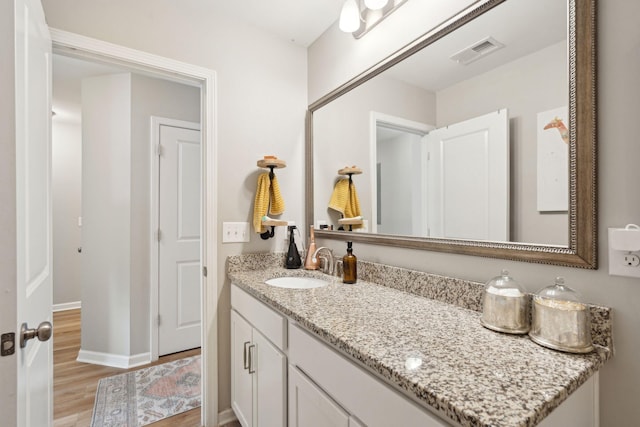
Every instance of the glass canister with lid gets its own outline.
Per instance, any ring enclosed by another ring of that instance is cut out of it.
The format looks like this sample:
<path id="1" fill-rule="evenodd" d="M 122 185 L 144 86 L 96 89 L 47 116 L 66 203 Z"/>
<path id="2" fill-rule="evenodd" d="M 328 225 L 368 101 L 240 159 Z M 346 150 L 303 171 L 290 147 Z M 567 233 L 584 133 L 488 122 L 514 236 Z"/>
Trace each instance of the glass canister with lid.
<path id="1" fill-rule="evenodd" d="M 483 299 L 483 312 L 480 321 L 483 326 L 496 331 L 514 334 L 526 334 L 529 330 L 529 299 L 527 294 L 513 278 L 509 274 L 507 270 L 502 270 L 501 275 L 493 278 L 487 282 Z"/>
<path id="2" fill-rule="evenodd" d="M 557 277 L 554 285 L 542 289 L 538 294 L 533 297 L 532 312 L 532 323 L 529 335 L 533 341 L 543 346 L 557 350 L 573 353 L 587 353 L 593 350 L 591 335 L 589 308 L 585 303 L 581 302 L 581 298 L 575 290 L 565 285 L 563 277 Z"/>

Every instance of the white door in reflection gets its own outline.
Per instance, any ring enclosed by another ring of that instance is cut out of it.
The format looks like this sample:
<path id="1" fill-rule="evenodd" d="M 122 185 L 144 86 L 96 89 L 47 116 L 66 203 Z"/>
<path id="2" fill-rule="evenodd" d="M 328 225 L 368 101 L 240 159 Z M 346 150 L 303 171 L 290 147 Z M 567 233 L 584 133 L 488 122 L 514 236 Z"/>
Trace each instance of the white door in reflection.
<path id="1" fill-rule="evenodd" d="M 439 237 L 456 239 L 475 240 L 509 241 L 509 162 L 508 111 L 503 109 L 498 111 L 431 131 L 423 137 L 429 151 L 429 157 L 427 169 L 427 207 L 429 237 Z"/>

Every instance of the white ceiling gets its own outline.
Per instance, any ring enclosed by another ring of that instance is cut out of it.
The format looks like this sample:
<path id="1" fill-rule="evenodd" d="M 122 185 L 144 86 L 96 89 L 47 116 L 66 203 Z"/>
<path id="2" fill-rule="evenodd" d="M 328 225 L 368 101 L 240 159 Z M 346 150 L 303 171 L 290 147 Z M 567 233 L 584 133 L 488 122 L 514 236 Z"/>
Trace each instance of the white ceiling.
<path id="1" fill-rule="evenodd" d="M 256 27 L 264 29 L 268 32 L 284 38 L 302 46 L 307 47 L 321 35 L 334 23 L 338 20 L 344 0 L 213 0 L 215 9 L 234 16 Z M 198 0 L 208 4 L 212 0 Z"/>
<path id="2" fill-rule="evenodd" d="M 319 37 L 338 19 L 344 0 L 194 0 L 195 7 L 201 6 L 204 13 L 209 13 L 213 10 L 235 17 L 240 20 L 304 47 L 308 46 Z M 85 61 L 55 54 L 53 58 L 53 109 L 56 113 L 56 120 L 76 122 L 80 122 L 80 83 L 83 78 L 117 72 L 125 72 L 130 70 Z"/>

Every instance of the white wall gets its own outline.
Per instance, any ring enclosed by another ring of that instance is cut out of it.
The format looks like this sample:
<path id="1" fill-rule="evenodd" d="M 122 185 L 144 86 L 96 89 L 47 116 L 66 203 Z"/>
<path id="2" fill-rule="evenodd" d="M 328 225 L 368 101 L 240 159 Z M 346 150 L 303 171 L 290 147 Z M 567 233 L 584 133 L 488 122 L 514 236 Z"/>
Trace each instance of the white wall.
<path id="1" fill-rule="evenodd" d="M 251 221 L 252 207 L 258 173 L 255 161 L 267 154 L 277 155 L 287 161 L 287 168 L 278 170 L 278 178 L 286 206 L 285 217 L 302 225 L 304 217 L 304 120 L 307 103 L 306 87 L 307 77 L 306 49 L 257 29 L 215 10 L 215 2 L 154 0 L 94 2 L 71 0 L 43 0 L 46 17 L 50 26 L 216 70 L 217 86 L 216 106 L 218 157 L 218 227 L 224 221 Z M 229 284 L 226 280 L 225 263 L 227 255 L 271 250 L 277 243 L 276 238 L 265 241 L 252 234 L 250 244 L 218 244 L 218 291 L 220 300 L 218 304 L 219 409 L 230 408 Z M 215 343 L 209 342 L 210 348 L 215 351 Z"/>
<path id="2" fill-rule="evenodd" d="M 602 426 L 635 426 L 640 415 L 637 398 L 640 394 L 640 335 L 636 332 L 640 321 L 640 280 L 608 275 L 607 228 L 640 222 L 640 193 L 634 186 L 640 180 L 640 169 L 637 165 L 640 154 L 640 146 L 637 142 L 640 131 L 640 83 L 640 28 L 636 21 L 640 13 L 640 3 L 624 0 L 598 1 L 598 178 L 599 198 L 598 221 L 599 242 L 598 251 L 600 269 L 595 271 L 467 256 L 364 245 L 356 245 L 354 251 L 361 259 L 386 263 L 451 276 L 483 282 L 492 277 L 504 266 L 531 292 L 553 283 L 555 275 L 565 276 L 568 285 L 582 293 L 586 300 L 612 307 L 616 356 L 602 368 L 600 378 L 600 410 Z M 428 6 L 423 2 L 408 2 L 385 22 L 363 38 L 361 44 L 350 39 L 333 28 L 309 49 L 309 99 L 314 100 L 383 57 L 388 50 L 372 52 L 370 40 L 385 38 L 384 47 L 390 45 L 398 48 L 445 15 L 426 13 L 428 7 L 440 8 L 447 2 L 439 1 L 437 5 Z M 338 242 L 321 241 L 317 244 L 328 244 L 341 252 L 344 246 Z"/>
<path id="3" fill-rule="evenodd" d="M 81 230 L 78 224 L 78 219 L 81 215 L 81 171 L 82 133 L 80 124 L 68 121 L 62 121 L 53 116 L 52 123 L 52 182 L 53 216 L 53 305 L 72 303 L 81 301 L 82 291 L 80 275 L 82 254 L 77 252 L 81 245 Z"/>

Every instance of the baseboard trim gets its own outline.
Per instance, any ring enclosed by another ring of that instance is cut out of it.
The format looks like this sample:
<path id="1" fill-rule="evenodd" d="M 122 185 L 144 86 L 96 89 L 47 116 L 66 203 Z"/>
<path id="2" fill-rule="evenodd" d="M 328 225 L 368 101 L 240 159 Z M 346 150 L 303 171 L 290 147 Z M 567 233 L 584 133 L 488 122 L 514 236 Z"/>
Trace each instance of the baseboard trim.
<path id="1" fill-rule="evenodd" d="M 151 356 L 148 352 L 130 356 L 126 356 L 108 353 L 90 351 L 81 349 L 78 354 L 77 361 L 80 362 L 126 369 L 132 368 L 148 364 L 151 362 Z"/>
<path id="2" fill-rule="evenodd" d="M 53 312 L 65 311 L 67 310 L 80 309 L 81 307 L 81 301 L 75 301 L 73 302 L 63 303 L 57 304 L 53 304 L 52 309 Z"/>
<path id="3" fill-rule="evenodd" d="M 219 427 L 237 420 L 237 418 L 235 414 L 232 409 L 233 408 L 228 408 L 228 409 L 221 411 L 218 415 L 218 425 Z"/>

